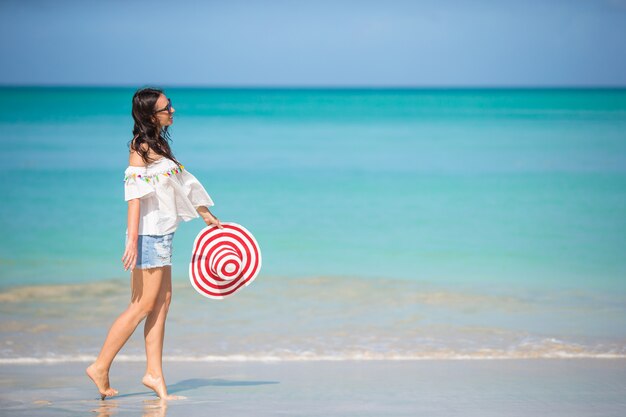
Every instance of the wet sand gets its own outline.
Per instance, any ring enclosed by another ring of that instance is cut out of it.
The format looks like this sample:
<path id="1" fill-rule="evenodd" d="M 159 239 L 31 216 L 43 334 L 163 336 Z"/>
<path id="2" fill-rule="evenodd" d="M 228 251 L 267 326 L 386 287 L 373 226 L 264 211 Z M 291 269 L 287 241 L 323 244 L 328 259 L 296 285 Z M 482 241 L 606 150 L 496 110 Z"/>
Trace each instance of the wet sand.
<path id="1" fill-rule="evenodd" d="M 183 416 L 187 417 L 212 415 L 245 416 L 305 415 L 414 416 L 418 415 L 439 416 L 626 416 L 626 359 L 531 359 L 524 360 L 331 361 L 283 362 L 166 362 L 164 366 L 170 394 L 187 396 L 186 400 L 162 402 L 140 382 L 145 366 L 143 362 L 116 362 L 111 370 L 111 385 L 121 392 L 118 396 L 101 401 L 95 387 L 83 372 L 88 363 L 73 363 L 46 365 L 0 365 L 0 415 L 15 416 Z"/>

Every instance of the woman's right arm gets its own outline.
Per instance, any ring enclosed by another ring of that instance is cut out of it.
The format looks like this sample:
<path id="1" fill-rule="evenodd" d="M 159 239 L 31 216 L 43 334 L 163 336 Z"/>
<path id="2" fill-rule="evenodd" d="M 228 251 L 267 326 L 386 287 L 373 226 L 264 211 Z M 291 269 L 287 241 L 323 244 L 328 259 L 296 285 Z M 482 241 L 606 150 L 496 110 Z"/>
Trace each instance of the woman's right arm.
<path id="1" fill-rule="evenodd" d="M 127 219 L 128 231 L 129 240 L 134 240 L 136 244 L 138 238 L 138 234 L 140 211 L 140 199 L 136 198 L 128 201 L 128 215 Z"/>
<path id="2" fill-rule="evenodd" d="M 138 245 L 138 234 L 140 214 L 140 198 L 133 198 L 128 200 L 128 205 L 127 226 L 128 236 L 126 248 L 122 260 L 125 270 L 127 270 L 132 266 L 131 271 L 136 264 Z M 145 162 L 136 151 L 131 150 L 129 157 L 129 166 L 145 166 Z M 147 143 L 141 144 L 141 148 L 145 151 L 149 150 Z"/>
<path id="3" fill-rule="evenodd" d="M 122 260 L 124 265 L 124 269 L 127 270 L 131 267 L 135 266 L 137 258 L 138 236 L 138 232 L 140 212 L 140 199 L 136 198 L 128 201 L 128 215 L 127 219 L 128 227 L 127 226 L 128 234 L 127 245 Z"/>

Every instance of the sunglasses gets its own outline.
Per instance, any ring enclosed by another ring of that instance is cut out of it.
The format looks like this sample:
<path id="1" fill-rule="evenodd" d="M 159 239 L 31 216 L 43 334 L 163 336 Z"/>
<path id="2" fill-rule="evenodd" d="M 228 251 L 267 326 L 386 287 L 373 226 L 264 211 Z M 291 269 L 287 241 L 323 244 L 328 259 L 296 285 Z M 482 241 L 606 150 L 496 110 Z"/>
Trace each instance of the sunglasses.
<path id="1" fill-rule="evenodd" d="M 171 114 L 171 107 L 172 109 L 171 102 L 171 101 L 168 97 L 168 104 L 165 108 L 158 110 L 155 111 L 154 114 L 161 112 L 166 111 Z"/>

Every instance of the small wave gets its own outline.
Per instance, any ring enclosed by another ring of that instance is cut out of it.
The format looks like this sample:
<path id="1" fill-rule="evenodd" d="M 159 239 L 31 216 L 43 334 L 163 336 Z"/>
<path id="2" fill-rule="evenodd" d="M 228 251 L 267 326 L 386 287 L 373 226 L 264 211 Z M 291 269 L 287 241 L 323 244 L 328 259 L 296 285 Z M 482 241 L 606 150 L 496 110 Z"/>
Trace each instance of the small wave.
<path id="1" fill-rule="evenodd" d="M 127 286 L 121 280 L 104 280 L 91 283 L 67 284 L 37 285 L 19 286 L 7 288 L 0 291 L 0 302 L 7 303 L 14 303 L 45 300 L 49 302 L 55 302 L 59 303 L 74 302 L 81 299 L 91 299 L 98 296 L 118 296 L 127 293 Z"/>
<path id="2" fill-rule="evenodd" d="M 504 360 L 539 359 L 626 359 L 626 352 L 599 352 L 591 350 L 571 349 L 572 348 L 548 351 L 540 350 L 516 351 L 493 349 L 482 349 L 472 352 L 460 352 L 449 350 L 409 353 L 350 352 L 329 354 L 324 354 L 301 352 L 283 352 L 279 354 L 273 353 L 218 355 L 178 355 L 164 356 L 162 360 L 172 362 L 287 362 L 310 361 L 405 361 L 428 360 Z M 95 360 L 97 356 L 89 355 L 56 355 L 45 357 L 28 357 L 0 358 L 0 365 L 23 365 L 77 363 L 89 363 Z M 119 362 L 145 362 L 145 355 L 119 355 L 114 359 Z"/>

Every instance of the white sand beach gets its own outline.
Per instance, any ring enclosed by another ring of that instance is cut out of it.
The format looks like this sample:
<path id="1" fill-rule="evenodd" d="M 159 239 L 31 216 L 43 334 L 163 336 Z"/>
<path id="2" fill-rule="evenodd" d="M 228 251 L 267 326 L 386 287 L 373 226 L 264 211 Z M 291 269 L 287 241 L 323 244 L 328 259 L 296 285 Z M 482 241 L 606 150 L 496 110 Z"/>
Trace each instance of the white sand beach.
<path id="1" fill-rule="evenodd" d="M 9 416 L 183 416 L 187 417 L 212 415 L 237 416 L 314 415 L 337 416 L 531 416 L 623 416 L 626 411 L 626 359 L 532 359 L 524 360 L 332 361 L 290 362 L 263 363 L 259 362 L 168 362 L 164 364 L 170 393 L 188 397 L 184 400 L 161 402 L 140 383 L 144 365 L 140 362 L 115 362 L 111 371 L 111 385 L 119 390 L 119 396 L 101 401 L 95 388 L 84 374 L 85 363 L 42 365 L 1 365 L 0 370 L 0 414 Z"/>

